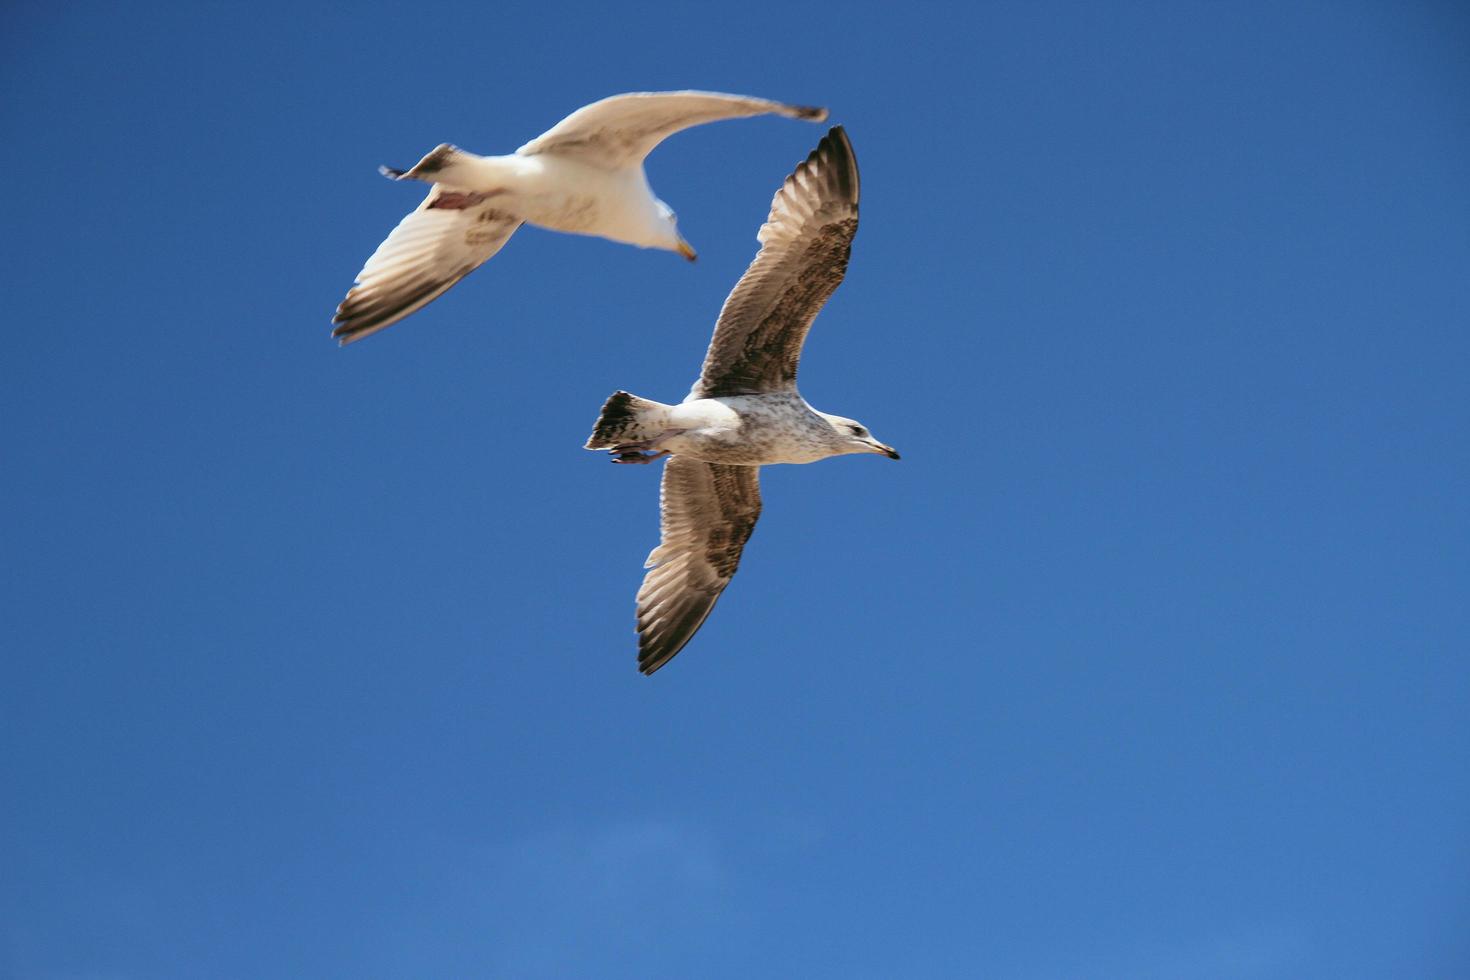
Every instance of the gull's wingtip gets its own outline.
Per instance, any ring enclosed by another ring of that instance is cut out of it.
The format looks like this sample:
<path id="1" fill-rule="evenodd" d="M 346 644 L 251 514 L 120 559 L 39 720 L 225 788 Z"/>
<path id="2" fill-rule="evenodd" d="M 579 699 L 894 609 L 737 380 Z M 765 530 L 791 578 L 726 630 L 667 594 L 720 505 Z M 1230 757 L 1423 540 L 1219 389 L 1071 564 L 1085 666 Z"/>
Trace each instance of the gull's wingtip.
<path id="1" fill-rule="evenodd" d="M 387 324 L 375 325 L 370 325 L 362 323 L 353 323 L 339 311 L 338 315 L 334 317 L 333 322 L 332 338 L 336 340 L 339 348 L 347 346 L 381 329 Z"/>
<path id="2" fill-rule="evenodd" d="M 684 644 L 679 644 L 672 652 L 666 651 L 640 653 L 637 666 L 639 673 L 644 676 L 651 676 L 671 661 L 674 655 L 681 651 L 683 646 L 687 644 L 687 639 Z"/>
<path id="3" fill-rule="evenodd" d="M 789 107 L 792 111 L 792 117 L 818 123 L 828 120 L 829 112 L 826 107 L 793 105 Z"/>

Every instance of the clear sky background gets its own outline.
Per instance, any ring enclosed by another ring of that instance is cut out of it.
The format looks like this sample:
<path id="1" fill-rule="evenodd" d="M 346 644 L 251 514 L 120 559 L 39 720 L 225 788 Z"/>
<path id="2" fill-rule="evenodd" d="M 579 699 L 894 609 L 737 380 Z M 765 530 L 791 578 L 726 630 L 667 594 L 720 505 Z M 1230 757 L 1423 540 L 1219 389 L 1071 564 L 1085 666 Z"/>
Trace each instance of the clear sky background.
<path id="1" fill-rule="evenodd" d="M 1470 15 L 1453 3 L 819 5 L 365 4 L 9 4 L 0 49 L 0 135 L 6 148 L 0 271 L 4 657 L 0 688 L 0 975 L 19 978 L 548 977 L 1448 978 L 1470 976 L 1470 558 L 1470 53 Z M 329 339 L 329 317 L 365 258 L 421 194 L 376 175 L 443 142 L 506 153 L 583 103 L 623 91 L 688 86 L 827 105 L 850 132 L 863 173 L 862 221 L 849 274 L 807 344 L 802 391 L 818 408 L 859 418 L 904 453 L 765 470 L 766 510 L 735 581 L 695 642 L 653 679 L 636 673 L 632 599 L 657 532 L 657 468 L 618 468 L 579 447 L 614 388 L 677 401 L 695 377 L 719 305 L 749 260 L 773 190 L 826 129 L 775 117 L 719 123 L 671 138 L 648 165 L 701 261 L 527 228 L 489 264 L 421 314 L 343 351 Z"/>

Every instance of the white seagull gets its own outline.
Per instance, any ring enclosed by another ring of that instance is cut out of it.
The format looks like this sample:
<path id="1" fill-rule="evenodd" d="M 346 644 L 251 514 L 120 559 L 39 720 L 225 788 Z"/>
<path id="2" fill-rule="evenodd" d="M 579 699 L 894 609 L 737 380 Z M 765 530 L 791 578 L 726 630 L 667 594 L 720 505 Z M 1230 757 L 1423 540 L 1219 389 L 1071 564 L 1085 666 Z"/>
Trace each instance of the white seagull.
<path id="1" fill-rule="evenodd" d="M 618 391 L 607 400 L 585 448 L 611 451 L 617 463 L 645 463 L 667 455 L 661 486 L 662 539 L 644 564 L 649 570 L 636 597 L 640 671 L 649 675 L 673 658 L 699 630 L 735 571 L 761 509 L 758 476 L 761 464 L 809 462 L 840 454 L 875 453 L 899 460 L 899 452 L 875 439 L 858 421 L 813 410 L 796 390 L 796 375 L 802 344 L 816 315 L 843 279 L 858 221 L 859 174 L 845 130 L 836 126 L 775 194 L 769 216 L 757 236 L 762 248 L 724 304 L 698 381 L 682 404 L 667 405 Z"/>
<path id="2" fill-rule="evenodd" d="M 580 108 L 545 133 L 505 156 L 479 156 L 443 143 L 408 171 L 380 168 L 389 178 L 429 182 L 433 188 L 417 209 L 405 217 L 368 260 L 335 315 L 333 335 L 344 345 L 387 327 L 429 303 L 495 254 L 523 222 L 559 231 L 598 236 L 643 247 L 676 251 L 692 262 L 697 253 L 679 234 L 675 212 L 651 192 L 642 161 L 667 136 L 698 124 L 770 113 L 819 122 L 827 118 L 827 110 L 729 94 L 680 91 L 616 95 Z"/>

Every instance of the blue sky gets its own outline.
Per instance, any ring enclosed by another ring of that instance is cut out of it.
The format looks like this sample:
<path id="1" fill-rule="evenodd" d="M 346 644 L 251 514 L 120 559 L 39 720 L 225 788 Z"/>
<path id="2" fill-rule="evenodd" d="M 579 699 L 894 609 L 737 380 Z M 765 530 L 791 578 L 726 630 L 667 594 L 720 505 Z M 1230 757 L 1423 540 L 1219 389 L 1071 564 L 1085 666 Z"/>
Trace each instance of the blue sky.
<path id="1" fill-rule="evenodd" d="M 473 976 L 1170 978 L 1455 977 L 1470 974 L 1470 662 L 1466 658 L 1470 276 L 1470 17 L 1454 4 L 1267 4 L 691 5 L 654 9 L 368 4 L 10 5 L 0 46 L 0 126 L 7 152 L 0 370 L 3 666 L 0 670 L 0 975 L 29 978 Z M 783 119 L 736 120 L 679 134 L 651 156 L 649 174 L 701 261 L 532 229 L 425 312 L 343 351 L 327 322 L 358 267 L 419 194 L 376 175 L 444 141 L 505 153 L 581 104 L 616 92 L 688 86 L 823 104 L 848 128 L 863 171 L 863 217 L 848 278 L 816 324 L 803 366 L 802 391 L 820 409 L 860 418 L 905 458 L 854 457 L 764 471 L 765 511 L 735 582 L 693 644 L 653 679 L 636 674 L 631 601 L 656 530 L 656 468 L 615 468 L 579 446 L 614 388 L 672 401 L 688 391 L 721 301 L 750 258 L 772 192 L 823 129 Z"/>

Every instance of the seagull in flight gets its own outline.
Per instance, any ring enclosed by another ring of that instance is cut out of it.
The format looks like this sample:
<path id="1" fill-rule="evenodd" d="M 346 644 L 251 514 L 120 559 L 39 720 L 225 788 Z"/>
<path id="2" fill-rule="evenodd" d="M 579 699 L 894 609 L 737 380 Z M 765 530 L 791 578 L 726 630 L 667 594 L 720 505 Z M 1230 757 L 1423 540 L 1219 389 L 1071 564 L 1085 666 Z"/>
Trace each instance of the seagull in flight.
<path id="1" fill-rule="evenodd" d="M 391 179 L 423 181 L 432 185 L 426 199 L 400 223 L 370 257 L 335 314 L 333 335 L 344 345 L 385 328 L 428 304 L 497 252 L 524 222 L 553 230 L 597 236 L 642 247 L 675 251 L 693 262 L 697 253 L 678 232 L 676 212 L 652 193 L 642 164 L 650 151 L 671 134 L 696 125 L 724 119 L 773 114 L 821 122 L 828 110 L 730 94 L 679 91 L 614 95 L 578 109 L 543 134 L 505 156 L 479 156 L 443 143 L 408 170 L 380 168 Z"/>
<path id="2" fill-rule="evenodd" d="M 801 349 L 814 318 L 843 279 L 858 223 L 859 174 L 849 139 L 840 125 L 830 131 L 776 192 L 768 219 L 757 235 L 762 248 L 723 305 L 698 381 L 682 404 L 664 404 L 619 391 L 607 399 L 585 448 L 609 451 L 615 463 L 647 463 L 666 456 L 661 485 L 661 542 L 646 560 L 647 573 L 636 597 L 640 671 L 650 675 L 674 657 L 698 631 L 734 574 L 762 508 L 758 478 L 760 465 L 809 462 L 841 454 L 868 453 L 899 459 L 899 452 L 877 440 L 861 422 L 812 409 L 796 389 L 796 375 Z"/>

